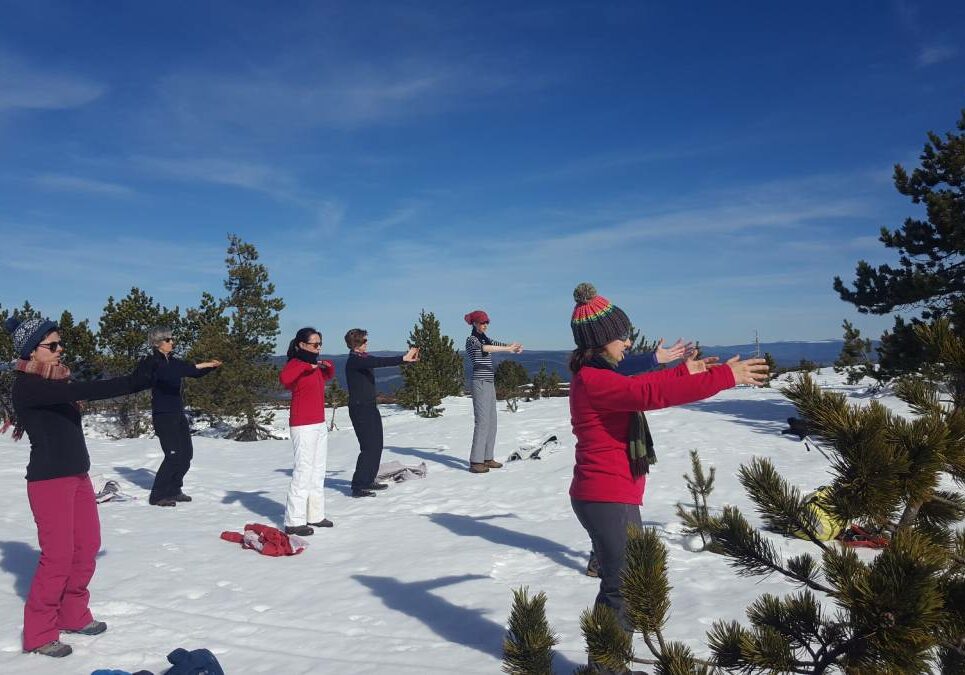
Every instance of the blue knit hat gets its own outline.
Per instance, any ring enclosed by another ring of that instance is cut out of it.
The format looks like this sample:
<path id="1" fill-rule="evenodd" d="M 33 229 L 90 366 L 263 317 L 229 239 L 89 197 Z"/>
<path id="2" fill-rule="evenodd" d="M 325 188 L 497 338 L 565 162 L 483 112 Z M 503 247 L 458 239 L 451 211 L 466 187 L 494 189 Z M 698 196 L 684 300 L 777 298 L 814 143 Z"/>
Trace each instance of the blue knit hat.
<path id="1" fill-rule="evenodd" d="M 42 317 L 30 318 L 22 321 L 14 316 L 10 316 L 4 324 L 6 330 L 11 334 L 15 353 L 20 359 L 29 360 L 31 352 L 35 350 L 46 335 L 59 328 L 56 323 Z"/>

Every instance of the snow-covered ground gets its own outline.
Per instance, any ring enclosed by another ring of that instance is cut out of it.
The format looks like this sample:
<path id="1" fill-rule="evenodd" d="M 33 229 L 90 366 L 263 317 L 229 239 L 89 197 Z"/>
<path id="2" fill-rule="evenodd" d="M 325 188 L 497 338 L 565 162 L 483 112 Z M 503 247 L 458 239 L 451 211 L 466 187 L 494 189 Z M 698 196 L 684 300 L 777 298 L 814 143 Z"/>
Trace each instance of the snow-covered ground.
<path id="1" fill-rule="evenodd" d="M 148 506 L 147 493 L 162 455 L 155 439 L 88 440 L 96 489 L 111 477 L 138 500 L 100 506 L 104 541 L 91 591 L 94 616 L 109 623 L 109 631 L 97 637 L 65 636 L 75 653 L 63 660 L 21 654 L 22 607 L 39 554 L 23 478 L 28 446 L 0 437 L 0 673 L 89 673 L 98 667 L 164 672 L 167 653 L 176 647 L 212 649 L 228 673 L 499 673 L 503 633 L 514 588 L 524 585 L 548 593 L 548 618 L 560 637 L 555 669 L 567 674 L 586 661 L 578 616 L 595 598 L 598 581 L 584 576 L 589 540 L 571 512 L 567 493 L 574 455 L 566 398 L 523 403 L 515 414 L 500 409 L 497 460 L 528 443 L 556 434 L 562 443 L 540 461 L 514 462 L 482 476 L 466 471 L 473 423 L 470 398 L 446 399 L 444 417 L 428 420 L 393 406 L 383 407 L 387 459 L 429 466 L 427 479 L 395 485 L 372 500 L 347 496 L 358 447 L 345 410 L 338 412 L 339 429 L 331 434 L 326 492 L 327 514 L 335 523 L 334 529 L 317 531 L 304 554 L 287 558 L 267 558 L 218 538 L 223 530 L 241 530 L 249 521 L 279 525 L 292 466 L 289 440 L 245 443 L 196 436 L 195 459 L 184 488 L 195 500 L 172 509 Z M 808 491 L 825 481 L 825 458 L 780 432 L 794 408 L 774 389 L 740 388 L 690 406 L 648 413 L 659 460 L 649 478 L 643 510 L 644 520 L 659 529 L 669 549 L 673 607 L 667 633 L 706 655 L 703 635 L 715 619 L 743 619 L 743 609 L 763 592 L 785 593 L 794 588 L 780 578 L 738 579 L 721 556 L 688 551 L 673 510 L 688 497 L 681 474 L 689 471 L 688 450 L 695 448 L 719 472 L 711 505 L 737 504 L 754 521 L 755 515 L 734 474 L 752 456 L 768 456 L 792 483 Z M 829 370 L 816 378 L 860 400 L 868 400 L 861 387 L 847 387 Z M 810 550 L 810 544 L 770 535 L 787 554 Z"/>

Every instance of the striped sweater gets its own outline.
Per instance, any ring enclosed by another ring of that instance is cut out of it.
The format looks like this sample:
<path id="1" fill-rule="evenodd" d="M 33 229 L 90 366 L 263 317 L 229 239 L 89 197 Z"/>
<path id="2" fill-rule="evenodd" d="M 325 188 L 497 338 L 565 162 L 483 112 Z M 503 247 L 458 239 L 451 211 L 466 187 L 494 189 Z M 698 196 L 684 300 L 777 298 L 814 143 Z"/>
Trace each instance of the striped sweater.
<path id="1" fill-rule="evenodd" d="M 492 353 L 484 352 L 482 348 L 483 344 L 476 336 L 471 334 L 466 341 L 466 353 L 473 369 L 472 379 L 481 381 L 494 382 L 494 370 Z M 489 344 L 495 346 L 507 346 L 506 343 L 490 340 Z"/>

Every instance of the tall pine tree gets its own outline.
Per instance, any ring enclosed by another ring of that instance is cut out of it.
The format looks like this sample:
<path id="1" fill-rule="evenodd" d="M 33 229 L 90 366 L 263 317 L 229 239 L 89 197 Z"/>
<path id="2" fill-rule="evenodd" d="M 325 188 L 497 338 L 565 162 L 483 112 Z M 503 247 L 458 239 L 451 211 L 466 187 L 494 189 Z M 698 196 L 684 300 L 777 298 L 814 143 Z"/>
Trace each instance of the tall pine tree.
<path id="1" fill-rule="evenodd" d="M 891 331 L 883 335 L 879 355 L 880 380 L 915 371 L 922 365 L 924 355 L 913 333 L 915 325 L 947 316 L 953 318 L 956 330 L 965 334 L 962 318 L 965 313 L 965 160 L 965 108 L 957 124 L 958 133 L 949 133 L 943 138 L 930 131 L 920 158 L 920 165 L 909 174 L 900 164 L 895 165 L 893 178 L 897 191 L 925 209 L 925 219 L 909 217 L 898 230 L 881 229 L 879 239 L 885 247 L 898 253 L 898 266 L 886 264 L 875 267 L 863 260 L 858 263 L 854 283 L 849 289 L 839 277 L 834 278 L 834 288 L 842 299 L 855 305 L 860 313 L 887 314 L 897 311 L 919 310 L 922 318 L 913 318 L 910 323 L 898 316 Z"/>
<path id="2" fill-rule="evenodd" d="M 433 313 L 422 310 L 418 322 L 410 333 L 408 346 L 420 348 L 420 360 L 402 369 L 403 385 L 397 393 L 397 399 L 399 403 L 425 417 L 438 417 L 442 412 L 440 405 L 443 397 L 461 394 L 463 387 L 463 362 L 450 337 L 442 335 L 439 322 Z"/>
<path id="3" fill-rule="evenodd" d="M 259 255 L 255 246 L 232 234 L 229 238 L 226 260 L 227 277 L 224 284 L 227 295 L 219 301 L 209 294 L 203 294 L 201 305 L 188 316 L 188 332 L 194 339 L 190 356 L 197 358 L 217 358 L 224 363 L 216 372 L 190 388 L 190 401 L 209 416 L 219 418 L 240 417 L 240 423 L 231 436 L 240 441 L 251 441 L 272 437 L 269 428 L 275 414 L 263 408 L 270 392 L 277 389 L 277 369 L 271 362 L 279 332 L 279 313 L 285 306 L 284 300 L 275 296 L 275 286 L 270 281 L 267 268 L 259 262 Z"/>

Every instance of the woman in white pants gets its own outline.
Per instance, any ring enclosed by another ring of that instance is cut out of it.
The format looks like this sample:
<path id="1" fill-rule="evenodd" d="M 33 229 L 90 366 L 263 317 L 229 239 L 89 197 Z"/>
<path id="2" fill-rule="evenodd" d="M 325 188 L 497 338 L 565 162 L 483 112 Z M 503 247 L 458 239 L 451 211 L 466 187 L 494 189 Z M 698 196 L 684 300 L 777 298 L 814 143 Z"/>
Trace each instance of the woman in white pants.
<path id="1" fill-rule="evenodd" d="M 284 525 L 286 533 L 306 536 L 314 533 L 313 527 L 333 527 L 332 521 L 324 517 L 324 488 L 328 443 L 328 433 L 325 421 L 325 384 L 336 375 L 332 361 L 318 361 L 323 337 L 312 327 L 300 328 L 290 343 L 287 354 L 289 360 L 279 374 L 280 383 L 292 393 L 290 409 L 290 428 L 294 451 L 294 462 L 292 478 L 288 492 Z"/>

